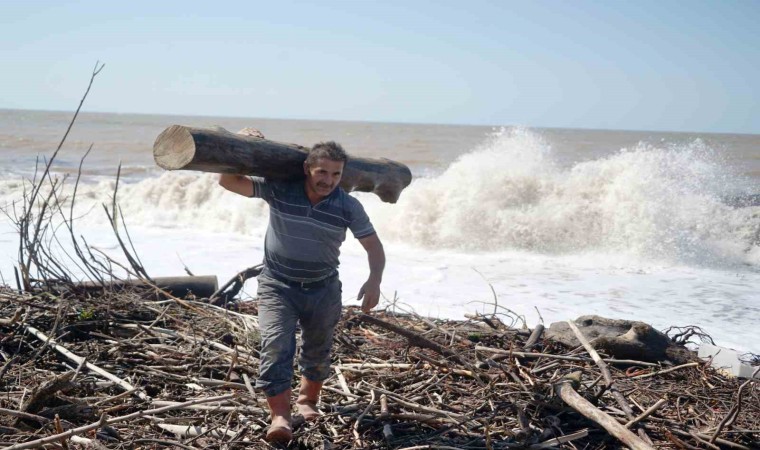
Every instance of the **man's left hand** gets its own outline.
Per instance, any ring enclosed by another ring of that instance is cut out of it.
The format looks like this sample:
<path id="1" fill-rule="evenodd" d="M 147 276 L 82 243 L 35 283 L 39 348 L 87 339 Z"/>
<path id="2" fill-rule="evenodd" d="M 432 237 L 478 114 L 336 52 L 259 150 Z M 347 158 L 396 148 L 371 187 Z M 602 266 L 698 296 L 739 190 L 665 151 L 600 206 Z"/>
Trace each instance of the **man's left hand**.
<path id="1" fill-rule="evenodd" d="M 357 301 L 363 298 L 362 307 L 361 306 L 362 312 L 367 313 L 379 303 L 380 291 L 380 284 L 369 280 L 361 287 L 357 297 Z"/>

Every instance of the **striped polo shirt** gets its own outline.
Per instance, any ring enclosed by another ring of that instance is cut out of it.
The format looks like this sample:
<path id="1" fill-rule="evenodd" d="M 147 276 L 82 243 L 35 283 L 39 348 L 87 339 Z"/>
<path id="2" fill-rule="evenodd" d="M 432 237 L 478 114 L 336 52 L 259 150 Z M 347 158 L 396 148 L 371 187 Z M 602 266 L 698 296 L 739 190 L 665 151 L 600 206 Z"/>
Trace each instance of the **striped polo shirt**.
<path id="1" fill-rule="evenodd" d="M 359 201 L 338 187 L 327 197 L 315 205 L 311 204 L 305 192 L 304 181 L 285 182 L 268 180 L 252 176 L 254 190 L 253 197 L 264 199 L 270 205 L 270 217 L 265 239 L 264 262 L 266 268 L 277 276 L 299 282 L 310 282 L 322 280 L 333 275 L 339 266 L 339 249 L 346 236 L 346 229 L 350 229 L 355 238 L 359 239 L 372 235 L 375 231 L 364 209 Z"/>

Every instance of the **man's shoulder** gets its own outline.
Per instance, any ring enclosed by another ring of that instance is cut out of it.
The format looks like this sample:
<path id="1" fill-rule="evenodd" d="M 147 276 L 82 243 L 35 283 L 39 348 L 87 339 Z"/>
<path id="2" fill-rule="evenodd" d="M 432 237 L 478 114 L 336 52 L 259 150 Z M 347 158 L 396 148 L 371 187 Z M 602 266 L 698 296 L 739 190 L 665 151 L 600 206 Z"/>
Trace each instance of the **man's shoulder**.
<path id="1" fill-rule="evenodd" d="M 367 214 L 361 201 L 357 198 L 351 195 L 343 189 L 339 187 L 340 191 L 335 203 L 340 205 L 339 207 L 342 211 L 342 216 L 350 223 L 356 220 L 365 220 L 362 218 L 367 218 Z"/>

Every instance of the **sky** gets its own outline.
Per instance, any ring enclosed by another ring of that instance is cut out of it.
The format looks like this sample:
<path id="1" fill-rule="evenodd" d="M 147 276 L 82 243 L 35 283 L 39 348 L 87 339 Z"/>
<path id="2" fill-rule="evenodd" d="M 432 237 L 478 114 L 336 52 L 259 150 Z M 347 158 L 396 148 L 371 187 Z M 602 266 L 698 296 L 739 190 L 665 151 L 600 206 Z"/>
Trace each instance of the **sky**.
<path id="1" fill-rule="evenodd" d="M 618 2 L 582 1 L 412 1 L 190 1 L 28 1 L 0 3 L 0 108 L 73 111 L 79 103 L 96 60 L 105 63 L 83 110 L 104 112 L 493 125 L 571 128 L 760 133 L 760 1 L 652 1 Z"/>

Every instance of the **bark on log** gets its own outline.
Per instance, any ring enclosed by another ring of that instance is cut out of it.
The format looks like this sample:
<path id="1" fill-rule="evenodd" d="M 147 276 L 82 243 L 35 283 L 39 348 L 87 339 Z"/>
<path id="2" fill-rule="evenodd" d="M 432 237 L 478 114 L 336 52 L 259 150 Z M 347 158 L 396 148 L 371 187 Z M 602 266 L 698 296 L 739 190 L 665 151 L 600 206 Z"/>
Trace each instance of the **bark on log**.
<path id="1" fill-rule="evenodd" d="M 208 298 L 214 294 L 218 288 L 218 278 L 214 275 L 206 276 L 192 276 L 160 277 L 152 278 L 155 285 L 177 297 L 184 298 L 191 293 L 198 298 Z M 104 283 L 106 287 L 116 290 L 120 290 L 148 285 L 141 280 L 135 279 L 130 280 L 121 280 Z M 98 282 L 84 282 L 76 284 L 77 287 L 87 289 L 102 289 L 104 285 Z"/>
<path id="2" fill-rule="evenodd" d="M 259 176 L 275 180 L 303 179 L 303 165 L 308 149 L 297 145 L 277 142 L 254 136 L 235 134 L 223 129 L 214 130 L 173 125 L 162 132 L 156 139 L 153 150 L 156 163 L 161 167 L 168 170 L 186 170 Z M 411 173 L 408 167 L 400 163 L 386 159 L 355 158 L 350 158 L 346 165 L 340 185 L 347 191 L 373 192 L 386 202 L 395 203 L 398 199 L 402 190 L 411 183 Z"/>
<path id="3" fill-rule="evenodd" d="M 46 402 L 51 400 L 51 397 L 60 391 L 74 386 L 71 381 L 75 373 L 72 371 L 53 378 L 43 383 L 33 390 L 32 394 L 25 400 L 20 409 L 20 411 L 33 414 L 37 413 L 45 406 Z M 52 417 L 46 417 L 50 419 Z"/>

